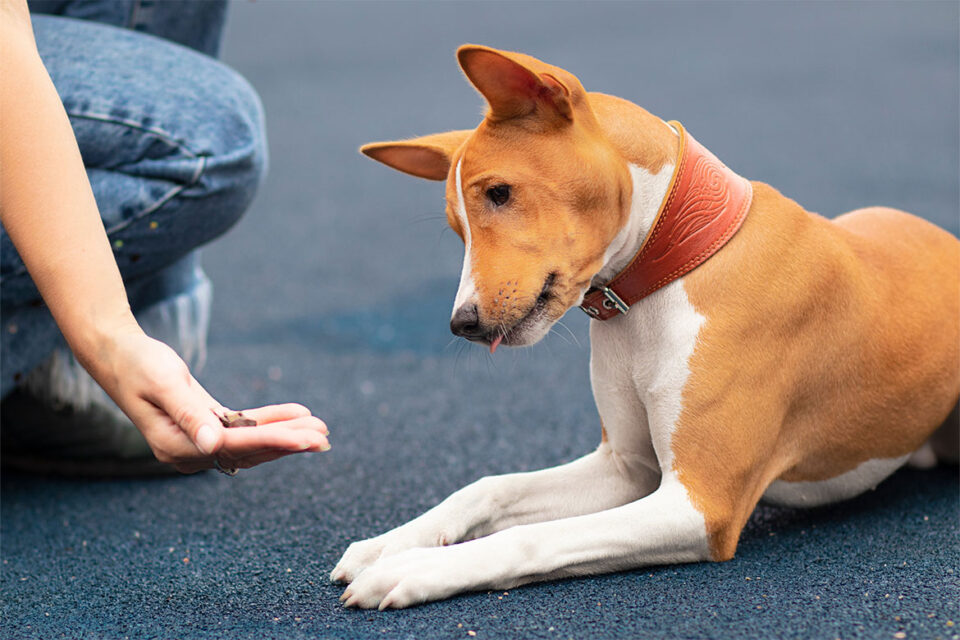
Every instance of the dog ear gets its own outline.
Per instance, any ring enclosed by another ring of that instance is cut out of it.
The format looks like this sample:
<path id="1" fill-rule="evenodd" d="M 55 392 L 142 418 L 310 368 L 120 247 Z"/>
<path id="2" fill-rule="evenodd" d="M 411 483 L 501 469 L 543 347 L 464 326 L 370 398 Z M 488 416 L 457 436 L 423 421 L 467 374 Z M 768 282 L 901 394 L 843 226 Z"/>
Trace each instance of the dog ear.
<path id="1" fill-rule="evenodd" d="M 446 180 L 450 167 L 451 159 L 456 151 L 473 132 L 472 130 L 457 130 L 400 141 L 370 143 L 361 147 L 360 152 L 395 169 L 417 177 L 433 180 Z"/>
<path id="2" fill-rule="evenodd" d="M 571 89 L 569 79 L 565 82 L 559 78 L 571 75 L 527 55 L 503 51 L 476 45 L 462 45 L 456 53 L 462 70 L 473 85 L 486 99 L 490 107 L 488 118 L 497 121 L 527 115 L 541 107 L 545 113 L 572 121 Z"/>

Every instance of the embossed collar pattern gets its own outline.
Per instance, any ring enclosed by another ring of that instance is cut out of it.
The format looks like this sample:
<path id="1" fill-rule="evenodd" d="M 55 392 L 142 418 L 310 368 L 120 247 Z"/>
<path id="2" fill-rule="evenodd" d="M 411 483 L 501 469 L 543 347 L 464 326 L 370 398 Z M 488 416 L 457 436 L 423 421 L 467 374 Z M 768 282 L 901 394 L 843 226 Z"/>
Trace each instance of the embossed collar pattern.
<path id="1" fill-rule="evenodd" d="M 669 122 L 679 132 L 681 152 L 669 188 L 652 227 L 638 252 L 628 266 L 603 287 L 588 289 L 580 308 L 594 319 L 605 320 L 628 311 L 636 302 L 694 269 L 719 250 L 739 229 L 750 206 L 752 195 L 751 183 L 733 172 L 688 134 L 678 121 Z"/>

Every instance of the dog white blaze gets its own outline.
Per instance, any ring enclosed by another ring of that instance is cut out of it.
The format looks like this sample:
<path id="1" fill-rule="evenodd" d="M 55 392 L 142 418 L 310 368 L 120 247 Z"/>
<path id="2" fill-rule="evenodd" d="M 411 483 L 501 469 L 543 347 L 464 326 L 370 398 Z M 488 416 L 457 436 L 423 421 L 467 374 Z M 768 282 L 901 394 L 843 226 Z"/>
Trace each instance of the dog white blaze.
<path id="1" fill-rule="evenodd" d="M 463 235 L 465 246 L 465 251 L 459 287 L 454 303 L 452 315 L 464 304 L 472 299 L 476 292 L 472 276 L 471 235 L 465 204 L 462 187 L 461 171 L 462 157 L 458 161 L 455 173 L 456 188 L 458 201 L 456 209 Z"/>

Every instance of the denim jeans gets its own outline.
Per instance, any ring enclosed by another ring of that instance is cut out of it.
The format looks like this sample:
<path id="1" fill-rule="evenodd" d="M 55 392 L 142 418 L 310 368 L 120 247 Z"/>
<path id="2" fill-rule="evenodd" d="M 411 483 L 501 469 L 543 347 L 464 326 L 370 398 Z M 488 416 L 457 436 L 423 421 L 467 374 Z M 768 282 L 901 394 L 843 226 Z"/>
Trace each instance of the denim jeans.
<path id="1" fill-rule="evenodd" d="M 70 1 L 48 0 L 30 3 L 38 50 L 69 116 L 107 233 L 136 316 L 163 301 L 187 295 L 208 281 L 199 266 L 198 248 L 231 228 L 248 206 L 266 169 L 266 146 L 262 109 L 256 93 L 242 77 L 207 54 L 217 54 L 226 2 L 123 0 Z M 0 228 L 1 396 L 6 396 L 23 377 L 64 342 L 7 234 Z M 65 15 L 39 15 L 36 11 L 54 11 Z"/>

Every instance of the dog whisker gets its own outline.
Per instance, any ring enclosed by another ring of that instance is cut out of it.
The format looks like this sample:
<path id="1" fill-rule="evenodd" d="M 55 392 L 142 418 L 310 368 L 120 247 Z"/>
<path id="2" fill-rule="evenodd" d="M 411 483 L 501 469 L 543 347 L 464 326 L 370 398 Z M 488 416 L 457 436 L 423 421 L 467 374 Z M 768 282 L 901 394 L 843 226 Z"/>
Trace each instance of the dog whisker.
<path id="1" fill-rule="evenodd" d="M 569 334 L 576 346 L 582 348 L 582 346 L 579 340 L 574 332 L 561 321 L 563 320 L 559 320 L 558 320 L 555 325 L 565 330 Z"/>
<path id="2" fill-rule="evenodd" d="M 446 216 L 439 214 L 422 214 L 424 215 L 417 216 L 410 219 L 410 224 L 420 224 L 437 220 L 446 221 Z"/>

